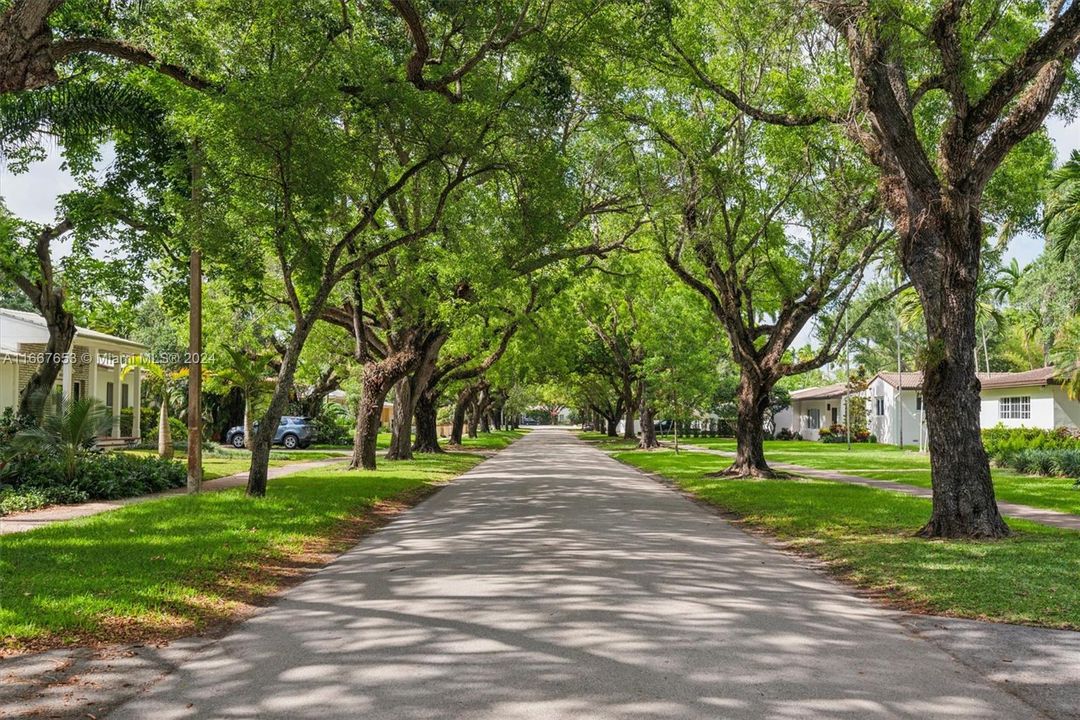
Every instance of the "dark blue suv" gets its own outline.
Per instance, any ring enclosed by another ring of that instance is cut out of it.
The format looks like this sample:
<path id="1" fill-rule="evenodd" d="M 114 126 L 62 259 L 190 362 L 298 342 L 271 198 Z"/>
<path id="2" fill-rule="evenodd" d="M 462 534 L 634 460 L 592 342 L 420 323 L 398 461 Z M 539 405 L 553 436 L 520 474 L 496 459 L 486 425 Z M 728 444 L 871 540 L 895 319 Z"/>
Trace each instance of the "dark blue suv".
<path id="1" fill-rule="evenodd" d="M 312 444 L 316 438 L 315 428 L 309 418 L 296 416 L 283 416 L 280 420 L 272 444 L 281 445 L 288 449 L 305 448 Z M 237 448 L 244 448 L 244 430 L 242 426 L 231 427 L 225 434 L 225 443 Z M 253 427 L 258 428 L 258 423 Z"/>

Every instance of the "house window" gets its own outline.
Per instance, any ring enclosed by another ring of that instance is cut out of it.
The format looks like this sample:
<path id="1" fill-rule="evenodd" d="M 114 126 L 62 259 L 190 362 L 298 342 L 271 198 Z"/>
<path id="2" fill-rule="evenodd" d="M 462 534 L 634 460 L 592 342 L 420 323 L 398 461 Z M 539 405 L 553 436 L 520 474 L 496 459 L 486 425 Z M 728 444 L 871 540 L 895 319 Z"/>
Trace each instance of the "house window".
<path id="1" fill-rule="evenodd" d="M 878 416 L 885 416 L 885 400 L 883 396 L 876 396 L 875 401 L 875 414 Z"/>
<path id="2" fill-rule="evenodd" d="M 129 396 L 129 387 L 126 383 L 121 386 L 121 408 L 126 408 L 130 407 Z"/>
<path id="3" fill-rule="evenodd" d="M 832 411 L 831 422 L 837 425 L 839 417 L 838 418 L 839 408 L 837 407 L 833 407 L 831 413 Z"/>
<path id="4" fill-rule="evenodd" d="M 1030 419 L 1031 415 L 1030 396 L 1020 396 L 1016 397 L 1004 397 L 999 399 L 999 415 L 1000 419 Z"/>
<path id="5" fill-rule="evenodd" d="M 923 409 L 923 399 L 921 393 L 916 395 L 916 411 L 920 413 Z"/>
<path id="6" fill-rule="evenodd" d="M 72 396 L 73 400 L 77 401 L 82 398 L 82 387 L 80 381 L 74 381 L 72 387 Z"/>
<path id="7" fill-rule="evenodd" d="M 816 408 L 807 410 L 807 429 L 815 430 L 820 428 L 820 409 Z"/>
<path id="8" fill-rule="evenodd" d="M 111 411 L 114 407 L 114 400 L 115 392 L 114 383 L 108 382 L 106 385 L 106 404 Z"/>

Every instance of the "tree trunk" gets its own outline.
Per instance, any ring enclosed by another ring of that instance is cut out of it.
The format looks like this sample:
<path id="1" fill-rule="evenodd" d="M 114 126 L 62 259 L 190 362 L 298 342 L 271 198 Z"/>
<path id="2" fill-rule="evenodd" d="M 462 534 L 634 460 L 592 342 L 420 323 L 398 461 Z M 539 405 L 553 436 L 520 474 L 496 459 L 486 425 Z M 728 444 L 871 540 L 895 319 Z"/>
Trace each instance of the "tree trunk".
<path id="1" fill-rule="evenodd" d="M 275 386 L 267 410 L 262 416 L 258 430 L 254 434 L 254 440 L 251 450 L 251 460 L 246 491 L 247 495 L 259 497 L 264 496 L 266 492 L 271 444 L 292 389 L 295 373 L 301 351 L 315 321 L 313 315 L 308 315 L 304 321 L 297 323 L 284 353 Z"/>
<path id="2" fill-rule="evenodd" d="M 76 332 L 74 316 L 63 308 L 63 297 L 43 292 L 38 307 L 46 322 L 49 334 L 44 351 L 43 360 L 22 391 L 19 400 L 18 415 L 22 417 L 31 417 L 40 422 L 44 409 L 44 405 L 54 386 L 69 352 Z"/>
<path id="3" fill-rule="evenodd" d="M 773 385 L 756 380 L 744 369 L 740 375 L 737 398 L 737 424 L 735 430 L 737 444 L 736 457 L 732 464 L 721 474 L 725 476 L 742 477 L 775 477 L 775 473 L 767 465 L 764 455 L 764 418 L 769 402 L 769 393 Z"/>
<path id="4" fill-rule="evenodd" d="M 449 441 L 450 445 L 460 446 L 462 442 L 468 410 L 471 404 L 478 386 L 473 385 L 460 389 L 453 416 L 452 422 L 451 435 Z"/>
<path id="5" fill-rule="evenodd" d="M 386 459 L 391 460 L 408 460 L 413 458 L 412 452 L 411 431 L 413 412 L 415 408 L 412 395 L 412 389 L 409 377 L 403 377 L 395 384 L 395 412 L 391 421 L 391 440 Z"/>
<path id="6" fill-rule="evenodd" d="M 660 447 L 655 430 L 654 410 L 649 401 L 647 395 L 647 389 L 643 380 L 639 387 L 640 405 L 641 429 L 640 439 L 638 445 L 639 449 L 648 450 L 654 449 Z"/>
<path id="7" fill-rule="evenodd" d="M 438 400 L 428 392 L 424 392 L 417 398 L 416 407 L 414 414 L 416 426 L 416 436 L 412 448 L 415 453 L 441 453 L 445 452 L 438 442 L 437 417 Z"/>
<path id="8" fill-rule="evenodd" d="M 609 437 L 617 437 L 618 435 L 617 427 L 618 419 L 617 417 L 612 417 L 610 418 L 605 418 L 607 426 L 606 429 L 606 435 Z"/>
<path id="9" fill-rule="evenodd" d="M 932 226 L 946 233 L 946 237 L 916 238 L 920 242 L 943 249 L 943 254 L 927 258 L 906 252 L 905 265 L 922 302 L 927 329 L 928 349 L 922 392 L 929 444 L 932 475 L 933 507 L 931 519 L 918 533 L 926 538 L 1001 538 L 1010 532 L 998 511 L 987 457 L 982 442 L 980 428 L 980 384 L 976 376 L 975 351 L 977 345 L 975 323 L 977 284 L 981 247 L 981 218 L 974 203 L 964 217 L 938 217 Z"/>
<path id="10" fill-rule="evenodd" d="M 167 402 L 162 398 L 161 406 L 159 412 L 159 424 L 158 453 L 161 458 L 166 459 L 172 459 L 174 456 L 174 448 L 171 436 Z"/>
<path id="11" fill-rule="evenodd" d="M 253 420 L 251 412 L 251 404 L 250 391 L 244 391 L 243 435 L 245 448 L 250 451 L 254 445 L 254 437 Z"/>
<path id="12" fill-rule="evenodd" d="M 55 84 L 58 80 L 51 49 L 53 36 L 48 23 L 48 15 L 61 3 L 53 2 L 24 3 L 9 3 L 0 17 L 0 94 L 39 88 Z"/>
<path id="13" fill-rule="evenodd" d="M 477 438 L 478 434 L 479 418 L 480 414 L 478 405 L 474 404 L 470 413 L 467 427 L 468 437 L 471 438 Z"/>
<path id="14" fill-rule="evenodd" d="M 361 385 L 361 399 L 358 407 L 357 426 L 352 457 L 350 463 L 350 469 L 362 468 L 366 470 L 376 470 L 376 448 L 383 404 L 390 389 L 412 370 L 418 356 L 413 348 L 409 347 L 376 362 L 371 361 L 364 364 Z M 401 414 L 405 415 L 407 423 L 411 420 L 411 413 L 406 409 L 400 409 L 395 403 L 394 418 Z"/>

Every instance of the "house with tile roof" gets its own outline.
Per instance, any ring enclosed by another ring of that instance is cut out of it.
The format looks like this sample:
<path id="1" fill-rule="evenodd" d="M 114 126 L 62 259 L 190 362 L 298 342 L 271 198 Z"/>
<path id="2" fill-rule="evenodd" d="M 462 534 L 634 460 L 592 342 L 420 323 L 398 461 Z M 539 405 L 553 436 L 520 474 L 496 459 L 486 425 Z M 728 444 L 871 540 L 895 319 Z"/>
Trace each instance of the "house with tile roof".
<path id="1" fill-rule="evenodd" d="M 981 386 L 980 426 L 984 428 L 999 426 L 1050 429 L 1061 427 L 1080 428 L 1080 401 L 1069 398 L 1055 376 L 1055 367 L 1046 367 L 1024 372 L 978 373 Z M 922 372 L 880 372 L 871 379 L 860 400 L 867 403 L 868 429 L 884 444 L 921 445 L 925 439 L 925 423 L 922 404 Z M 835 385 L 803 389 L 791 393 L 792 407 L 790 430 L 801 433 L 804 439 L 816 440 L 821 427 L 845 421 L 845 385 Z"/>

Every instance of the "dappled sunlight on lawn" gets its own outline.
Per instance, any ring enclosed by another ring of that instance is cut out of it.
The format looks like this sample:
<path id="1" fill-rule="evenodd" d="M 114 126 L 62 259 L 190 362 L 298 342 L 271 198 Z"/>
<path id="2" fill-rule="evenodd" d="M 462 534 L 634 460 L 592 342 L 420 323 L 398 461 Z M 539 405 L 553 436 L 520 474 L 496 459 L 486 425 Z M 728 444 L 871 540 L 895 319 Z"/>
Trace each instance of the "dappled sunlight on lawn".
<path id="1" fill-rule="evenodd" d="M 769 531 L 792 545 L 835 563 L 835 569 L 864 586 L 893 592 L 904 603 L 953 614 L 1080 629 L 1080 586 L 1073 579 L 1080 577 L 1080 533 L 1012 519 L 1013 538 L 996 542 L 927 542 L 912 535 L 930 516 L 930 500 L 870 488 L 821 480 L 737 480 L 702 477 L 723 467 L 727 459 L 698 453 L 658 453 L 626 452 L 617 458 L 676 480 L 683 488 Z"/>
<path id="2" fill-rule="evenodd" d="M 104 626 L 134 623 L 168 632 L 170 628 L 192 629 L 209 620 L 230 615 L 238 601 L 273 587 L 273 573 L 259 572 L 259 563 L 271 566 L 306 548 L 306 543 L 328 537 L 343 521 L 377 501 L 459 473 L 476 464 L 481 458 L 463 453 L 449 456 L 422 456 L 416 461 L 382 464 L 377 472 L 348 471 L 343 467 L 328 467 L 271 480 L 266 498 L 248 498 L 238 489 L 153 501 L 4 538 L 5 550 L 0 560 L 0 582 L 6 591 L 0 614 L 0 635 L 10 638 L 30 638 L 46 634 L 90 632 Z"/>

